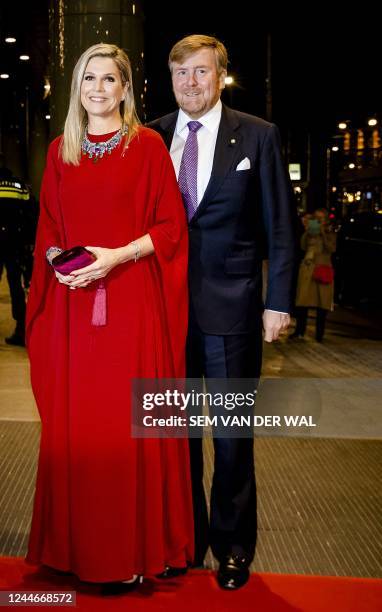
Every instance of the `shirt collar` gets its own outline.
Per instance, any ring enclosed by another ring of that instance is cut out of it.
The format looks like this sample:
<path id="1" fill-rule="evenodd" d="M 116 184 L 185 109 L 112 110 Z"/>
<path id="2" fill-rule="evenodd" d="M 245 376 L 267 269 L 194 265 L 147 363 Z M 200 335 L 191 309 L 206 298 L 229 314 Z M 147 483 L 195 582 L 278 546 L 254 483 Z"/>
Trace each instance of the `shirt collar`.
<path id="1" fill-rule="evenodd" d="M 206 114 L 201 117 L 197 119 L 209 132 L 213 132 L 218 126 L 221 118 L 222 108 L 222 103 L 220 99 L 219 99 L 213 108 L 209 110 Z M 186 114 L 181 108 L 179 110 L 176 127 L 175 130 L 176 134 L 186 139 L 188 134 L 188 128 L 187 126 L 188 122 L 194 120 Z"/>

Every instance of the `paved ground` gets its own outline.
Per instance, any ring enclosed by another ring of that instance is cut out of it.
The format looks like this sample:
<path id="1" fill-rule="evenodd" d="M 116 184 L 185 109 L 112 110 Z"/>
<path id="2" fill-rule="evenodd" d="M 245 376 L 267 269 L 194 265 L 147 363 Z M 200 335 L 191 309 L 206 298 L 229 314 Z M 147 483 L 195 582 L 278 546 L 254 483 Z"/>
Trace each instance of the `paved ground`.
<path id="1" fill-rule="evenodd" d="M 277 385 L 283 385 L 281 405 L 285 405 L 285 396 L 298 414 L 313 412 L 319 424 L 318 430 L 302 432 L 274 432 L 257 438 L 255 445 L 259 506 L 259 539 L 253 571 L 261 571 L 382 577 L 382 544 L 380 468 L 382 456 L 381 408 L 378 398 L 382 376 L 382 325 L 375 315 L 369 317 L 351 310 L 337 309 L 329 318 L 327 333 L 323 344 L 315 343 L 311 319 L 305 340 L 288 340 L 286 335 L 280 342 L 265 346 L 263 375 L 270 387 L 276 410 L 280 407 L 280 393 Z M 2 338 L 12 332 L 9 300 L 4 282 L 0 286 L 0 554 L 24 555 L 27 544 L 27 536 L 30 522 L 39 434 L 38 415 L 29 385 L 28 361 L 24 349 L 7 347 Z M 206 439 L 206 488 L 210 488 L 213 458 L 212 444 Z M 207 561 L 213 568 L 214 562 L 209 553 Z"/>

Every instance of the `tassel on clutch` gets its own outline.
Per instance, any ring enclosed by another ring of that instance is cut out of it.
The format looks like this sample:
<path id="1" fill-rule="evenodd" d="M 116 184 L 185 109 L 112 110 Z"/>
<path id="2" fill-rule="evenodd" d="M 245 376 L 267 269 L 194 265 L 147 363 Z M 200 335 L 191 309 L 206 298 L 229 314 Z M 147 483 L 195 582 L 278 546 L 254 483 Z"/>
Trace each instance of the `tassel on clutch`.
<path id="1" fill-rule="evenodd" d="M 54 258 L 51 263 L 55 270 L 64 275 L 68 275 L 73 271 L 86 267 L 95 261 L 96 257 L 84 247 L 80 246 L 76 246 L 61 253 Z M 97 280 L 97 286 L 93 305 L 92 320 L 91 322 L 93 326 L 102 326 L 106 325 L 106 287 L 103 279 Z"/>
<path id="2" fill-rule="evenodd" d="M 92 323 L 93 326 L 102 326 L 106 325 L 106 314 L 107 310 L 106 297 L 106 290 L 105 285 L 103 279 L 99 279 L 93 306 Z"/>

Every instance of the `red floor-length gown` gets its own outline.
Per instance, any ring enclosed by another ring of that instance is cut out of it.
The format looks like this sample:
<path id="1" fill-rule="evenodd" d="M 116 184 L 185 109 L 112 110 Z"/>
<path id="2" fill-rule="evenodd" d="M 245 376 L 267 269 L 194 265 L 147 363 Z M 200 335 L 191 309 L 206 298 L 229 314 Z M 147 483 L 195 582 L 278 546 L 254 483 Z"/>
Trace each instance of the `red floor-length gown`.
<path id="1" fill-rule="evenodd" d="M 95 163 L 88 158 L 82 158 L 79 166 L 64 164 L 59 155 L 59 139 L 54 140 L 49 149 L 41 196 L 41 210 L 27 317 L 27 339 L 31 365 L 32 385 L 42 422 L 42 432 L 34 508 L 27 561 L 75 573 L 80 579 L 97 582 L 129 579 L 132 574 L 150 574 L 162 571 L 165 565 L 184 566 L 193 556 L 193 522 L 187 439 L 137 439 L 130 437 L 130 378 L 184 377 L 184 349 L 187 321 L 187 236 L 185 216 L 170 157 L 160 137 L 150 129 L 142 127 L 122 156 L 122 145 Z M 53 245 L 68 248 L 78 245 L 116 248 L 126 244 L 149 232 L 155 247 L 155 254 L 116 267 L 106 276 L 107 304 L 107 324 L 98 328 L 90 324 L 96 284 L 73 291 L 58 282 L 45 257 L 46 248 Z M 93 141 L 109 139 L 110 135 L 90 137 Z"/>

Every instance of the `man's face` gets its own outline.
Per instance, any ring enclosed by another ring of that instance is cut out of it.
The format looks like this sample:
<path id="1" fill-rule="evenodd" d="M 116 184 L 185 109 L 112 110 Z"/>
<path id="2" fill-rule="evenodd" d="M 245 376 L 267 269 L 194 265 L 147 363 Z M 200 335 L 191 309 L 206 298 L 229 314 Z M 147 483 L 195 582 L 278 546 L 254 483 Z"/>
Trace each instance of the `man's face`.
<path id="1" fill-rule="evenodd" d="M 198 119 L 214 107 L 220 97 L 221 92 L 225 85 L 226 70 L 218 74 L 216 63 L 214 50 L 209 48 L 205 48 L 188 56 L 182 63 L 173 62 L 171 67 L 172 71 L 172 81 L 174 94 L 178 104 L 183 111 L 193 119 Z"/>

